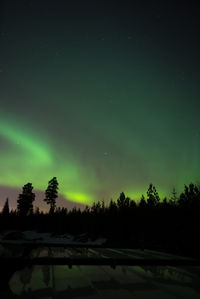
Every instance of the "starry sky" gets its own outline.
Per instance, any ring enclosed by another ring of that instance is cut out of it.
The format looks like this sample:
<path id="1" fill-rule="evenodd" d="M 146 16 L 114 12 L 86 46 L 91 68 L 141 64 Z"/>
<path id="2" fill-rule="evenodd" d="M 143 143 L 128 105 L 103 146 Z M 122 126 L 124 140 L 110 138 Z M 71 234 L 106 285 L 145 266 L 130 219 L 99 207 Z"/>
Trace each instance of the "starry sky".
<path id="1" fill-rule="evenodd" d="M 168 196 L 174 186 L 180 193 L 184 188 L 184 184 L 200 183 L 200 114 L 200 11 L 193 1 L 182 1 L 179 5 L 171 1 L 117 1 L 104 1 L 18 0 L 6 0 L 1 2 L 0 13 L 0 208 L 4 204 L 6 196 L 10 198 L 10 206 L 15 208 L 17 196 L 24 184 L 31 181 L 38 198 L 38 205 L 45 209 L 46 205 L 41 202 L 49 180 L 56 176 L 59 183 L 59 199 L 57 205 L 66 206 L 91 204 L 96 201 L 101 200 L 108 202 L 111 198 L 116 199 L 123 190 L 127 196 L 137 200 L 146 193 L 149 184 L 153 183 L 161 197 Z"/>

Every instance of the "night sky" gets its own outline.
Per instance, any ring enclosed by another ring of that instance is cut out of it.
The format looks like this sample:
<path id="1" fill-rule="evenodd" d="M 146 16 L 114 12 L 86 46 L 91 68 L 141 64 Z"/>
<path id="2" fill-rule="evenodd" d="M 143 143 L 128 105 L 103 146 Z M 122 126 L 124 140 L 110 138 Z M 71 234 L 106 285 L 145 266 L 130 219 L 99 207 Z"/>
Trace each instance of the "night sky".
<path id="1" fill-rule="evenodd" d="M 184 184 L 200 183 L 200 10 L 190 1 L 182 1 L 176 4 L 172 1 L 127 1 L 95 1 L 80 1 L 6 0 L 1 3 L 0 11 L 0 208 L 4 204 L 6 197 L 10 198 L 10 206 L 16 207 L 16 199 L 24 184 L 31 182 L 38 195 L 38 200 L 44 198 L 44 192 L 50 179 L 56 176 L 59 183 L 59 197 L 57 204 L 69 206 L 78 203 L 90 205 L 93 201 L 116 199 L 123 190 L 127 196 L 136 200 L 145 195 L 150 183 L 155 185 L 160 197 L 169 196 L 174 186 L 180 193 L 184 188 Z M 45 203 L 38 206 L 46 207 Z"/>

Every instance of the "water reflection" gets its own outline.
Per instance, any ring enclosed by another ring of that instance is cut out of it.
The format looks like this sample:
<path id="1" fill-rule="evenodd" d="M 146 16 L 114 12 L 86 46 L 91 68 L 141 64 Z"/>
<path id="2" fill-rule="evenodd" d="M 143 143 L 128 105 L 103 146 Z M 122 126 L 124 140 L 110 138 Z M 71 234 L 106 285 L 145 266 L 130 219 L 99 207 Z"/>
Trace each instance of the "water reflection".
<path id="1" fill-rule="evenodd" d="M 44 283 L 48 289 L 50 282 L 50 266 L 44 266 L 42 267 L 43 279 Z"/>
<path id="2" fill-rule="evenodd" d="M 114 270 L 109 266 L 74 266 L 70 269 L 68 265 L 58 266 L 48 265 L 46 266 L 36 266 L 26 267 L 15 272 L 12 276 L 9 282 L 9 289 L 0 292 L 0 298 L 37 298 L 38 295 L 41 298 L 124 298 L 162 298 L 199 298 L 200 288 L 200 268 L 187 266 L 181 267 L 143 266 L 117 266 Z M 89 256 L 87 257 L 98 256 L 107 256 L 111 250 L 107 249 L 87 249 L 75 248 L 71 249 L 57 248 L 38 248 L 29 253 L 33 257 L 42 257 L 47 256 L 56 257 Z M 133 251 L 134 258 L 137 255 L 137 251 Z M 125 255 L 124 249 L 121 254 Z M 119 248 L 118 254 L 121 253 Z M 115 251 L 114 256 L 118 253 Z M 138 256 L 142 253 L 138 252 Z"/>
<path id="3" fill-rule="evenodd" d="M 181 269 L 161 267 L 136 267 L 138 266 L 125 267 L 117 266 L 115 270 L 108 266 L 75 266 L 70 269 L 66 266 L 35 266 L 30 269 L 27 268 L 14 274 L 10 282 L 10 288 L 13 294 L 20 295 L 20 298 L 34 298 L 38 295 L 41 298 L 65 298 L 82 298 L 90 296 L 93 298 L 112 298 L 111 295 L 121 298 L 131 298 L 135 294 L 140 294 L 145 298 L 150 295 L 155 298 L 159 298 L 164 293 L 166 298 L 173 298 L 177 297 L 181 294 L 182 298 L 198 298 L 200 290 L 199 285 L 199 277 L 186 271 Z M 182 296 L 185 293 L 187 297 Z"/>

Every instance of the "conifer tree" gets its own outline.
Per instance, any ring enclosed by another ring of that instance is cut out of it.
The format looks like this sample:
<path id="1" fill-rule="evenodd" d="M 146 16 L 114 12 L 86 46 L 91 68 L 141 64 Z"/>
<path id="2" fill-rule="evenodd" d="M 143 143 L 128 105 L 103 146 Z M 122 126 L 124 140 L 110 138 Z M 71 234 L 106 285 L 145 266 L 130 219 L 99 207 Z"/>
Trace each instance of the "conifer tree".
<path id="1" fill-rule="evenodd" d="M 45 200 L 47 204 L 50 204 L 50 213 L 53 213 L 55 209 L 56 205 L 56 199 L 58 196 L 58 184 L 57 179 L 58 178 L 54 177 L 48 182 L 48 186 L 45 192 L 45 197 L 44 202 Z"/>
<path id="2" fill-rule="evenodd" d="M 174 186 L 171 193 L 172 194 L 170 199 L 170 203 L 174 205 L 174 203 L 175 205 L 178 199 L 177 194 L 177 192 Z"/>
<path id="3" fill-rule="evenodd" d="M 121 209 L 125 207 L 126 199 L 124 192 L 122 192 L 121 191 L 120 196 L 117 201 L 118 208 Z"/>
<path id="4" fill-rule="evenodd" d="M 147 202 L 150 207 L 154 207 L 159 203 L 160 199 L 156 189 L 155 186 L 153 186 L 152 182 L 149 186 L 147 193 Z"/>
<path id="5" fill-rule="evenodd" d="M 2 210 L 2 215 L 7 216 L 9 215 L 9 208 L 8 197 L 5 202 L 4 206 Z"/>
<path id="6" fill-rule="evenodd" d="M 33 213 L 33 202 L 35 199 L 35 194 L 32 192 L 33 188 L 32 183 L 27 183 L 23 188 L 23 192 L 20 194 L 19 194 L 17 202 L 17 208 L 19 215 L 24 216 L 28 215 Z"/>
<path id="7" fill-rule="evenodd" d="M 145 198 L 143 194 L 142 195 L 139 203 L 139 207 L 142 208 L 146 207 L 146 203 L 147 205 Z"/>
<path id="8" fill-rule="evenodd" d="M 153 187 L 152 183 L 150 183 L 147 193 L 147 202 L 149 206 L 154 206 L 155 204 L 155 200 L 153 194 Z"/>

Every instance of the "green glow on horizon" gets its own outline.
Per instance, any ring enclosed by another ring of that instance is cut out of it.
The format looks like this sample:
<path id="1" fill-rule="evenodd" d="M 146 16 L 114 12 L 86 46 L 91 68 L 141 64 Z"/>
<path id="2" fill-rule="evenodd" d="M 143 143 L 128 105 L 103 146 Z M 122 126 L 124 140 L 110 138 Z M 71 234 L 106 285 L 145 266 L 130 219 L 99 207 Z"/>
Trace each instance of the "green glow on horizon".
<path id="1" fill-rule="evenodd" d="M 147 191 L 149 187 L 149 185 L 147 185 L 146 190 L 142 189 L 144 190 L 139 192 L 134 191 L 124 192 L 126 197 L 130 197 L 128 198 L 135 200 L 137 202 L 139 202 L 141 198 L 141 197 L 143 194 L 146 200 L 147 198 Z M 162 201 L 165 196 L 167 196 L 167 195 L 164 191 L 159 189 L 158 187 L 157 189 L 157 186 L 153 184 L 155 187 L 158 193 L 160 200 Z"/>
<path id="2" fill-rule="evenodd" d="M 64 195 L 70 200 L 75 202 L 80 203 L 91 205 L 94 201 L 94 199 L 89 195 L 84 193 L 70 192 L 65 192 Z"/>

